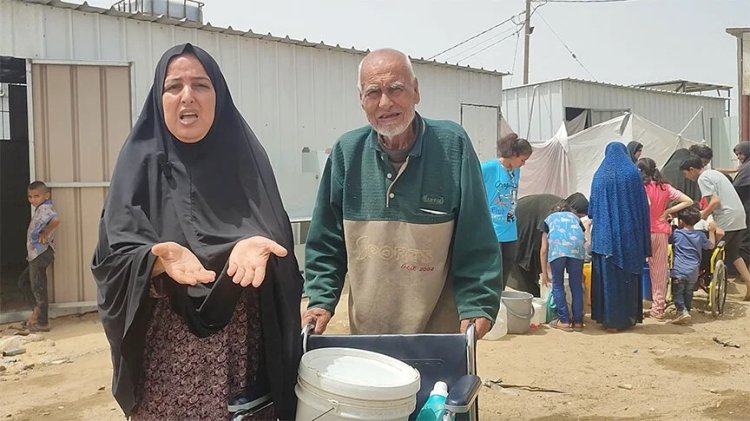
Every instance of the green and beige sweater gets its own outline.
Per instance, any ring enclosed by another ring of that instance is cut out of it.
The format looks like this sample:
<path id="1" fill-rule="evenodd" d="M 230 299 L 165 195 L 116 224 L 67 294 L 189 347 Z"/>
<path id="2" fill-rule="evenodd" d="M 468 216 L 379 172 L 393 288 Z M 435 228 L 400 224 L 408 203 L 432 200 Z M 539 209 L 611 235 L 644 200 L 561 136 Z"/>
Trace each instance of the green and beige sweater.
<path id="1" fill-rule="evenodd" d="M 479 161 L 463 128 L 453 122 L 423 119 L 417 115 L 417 137 L 404 165 L 396 172 L 378 142 L 376 132 L 369 126 L 346 133 L 335 144 L 325 167 L 306 243 L 306 293 L 310 296 L 309 307 L 320 307 L 333 312 L 338 302 L 345 279 L 350 283 L 349 308 L 350 330 L 354 334 L 407 333 L 435 332 L 440 333 L 457 332 L 462 319 L 484 317 L 494 321 L 499 305 L 501 263 L 485 196 Z"/>

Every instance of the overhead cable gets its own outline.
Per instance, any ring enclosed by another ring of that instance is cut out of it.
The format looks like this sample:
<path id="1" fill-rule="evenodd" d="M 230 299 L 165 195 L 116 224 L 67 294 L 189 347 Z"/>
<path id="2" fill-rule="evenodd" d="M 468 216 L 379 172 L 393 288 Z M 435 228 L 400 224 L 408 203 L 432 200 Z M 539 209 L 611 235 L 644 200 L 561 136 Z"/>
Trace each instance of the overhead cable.
<path id="1" fill-rule="evenodd" d="M 440 52 L 426 59 L 431 60 L 466 43 L 483 35 L 486 33 L 491 31 L 511 21 L 516 15 L 514 15 L 509 18 L 503 21 L 468 38 Z M 520 12 L 522 13 L 516 14 L 519 15 L 524 12 Z"/>
<path id="2" fill-rule="evenodd" d="M 584 65 L 572 50 L 560 37 L 547 21 L 543 17 L 539 12 L 539 16 L 541 19 L 547 26 L 558 40 L 566 49 L 570 53 L 572 57 L 594 80 L 596 79 L 594 76 Z"/>
<path id="3" fill-rule="evenodd" d="M 523 28 L 522 26 L 521 28 L 510 34 L 491 44 L 468 56 L 464 57 L 456 62 L 456 64 L 460 63 L 460 62 L 472 57 L 486 50 L 491 47 L 492 47 L 513 36 L 518 34 Z"/>

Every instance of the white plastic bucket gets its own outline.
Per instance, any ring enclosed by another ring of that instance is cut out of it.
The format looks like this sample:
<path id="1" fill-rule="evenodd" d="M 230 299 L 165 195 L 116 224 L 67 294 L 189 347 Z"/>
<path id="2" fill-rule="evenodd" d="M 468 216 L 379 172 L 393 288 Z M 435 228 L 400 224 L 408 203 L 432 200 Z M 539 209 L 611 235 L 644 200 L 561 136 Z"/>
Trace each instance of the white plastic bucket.
<path id="1" fill-rule="evenodd" d="M 547 305 L 546 301 L 540 298 L 535 297 L 532 299 L 532 303 L 534 310 L 534 314 L 531 320 L 531 325 L 539 325 L 547 323 L 546 316 L 547 310 L 546 312 Z"/>
<path id="2" fill-rule="evenodd" d="M 416 407 L 416 395 L 420 387 L 420 376 L 416 369 L 398 360 L 379 353 L 349 348 L 322 348 L 307 352 L 302 356 L 298 373 L 298 382 L 294 389 L 298 399 L 296 417 L 297 421 L 384 420 L 390 421 L 407 420 Z"/>
<path id="3" fill-rule="evenodd" d="M 501 301 L 498 313 L 494 324 L 490 331 L 483 337 L 483 339 L 490 340 L 497 340 L 507 335 L 508 329 L 507 311 L 505 307 Z"/>
<path id="4" fill-rule="evenodd" d="M 527 292 L 515 291 L 503 291 L 501 299 L 507 310 L 508 316 L 508 334 L 522 334 L 527 333 L 530 329 L 530 324 L 534 314 L 534 308 L 532 304 L 533 295 Z"/>
<path id="5" fill-rule="evenodd" d="M 549 294 L 551 294 L 552 288 L 551 279 L 549 286 L 545 286 L 542 281 L 540 276 L 539 280 L 540 292 L 540 296 L 543 300 L 547 300 Z M 567 272 L 564 275 L 564 287 L 566 294 L 566 299 L 569 305 L 572 301 L 572 296 L 569 284 L 569 278 Z"/>

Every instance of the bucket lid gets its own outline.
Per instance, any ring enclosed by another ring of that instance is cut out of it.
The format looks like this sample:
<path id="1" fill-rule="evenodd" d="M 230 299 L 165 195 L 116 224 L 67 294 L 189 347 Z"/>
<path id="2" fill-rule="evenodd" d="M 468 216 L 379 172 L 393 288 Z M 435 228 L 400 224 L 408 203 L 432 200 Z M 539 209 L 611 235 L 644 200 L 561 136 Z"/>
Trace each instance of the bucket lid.
<path id="1" fill-rule="evenodd" d="M 416 395 L 420 387 L 420 376 L 418 371 L 412 367 L 394 358 L 375 352 L 349 348 L 319 348 L 303 354 L 298 371 L 299 377 L 311 385 L 327 392 L 350 398 L 368 400 L 389 400 L 402 399 Z"/>

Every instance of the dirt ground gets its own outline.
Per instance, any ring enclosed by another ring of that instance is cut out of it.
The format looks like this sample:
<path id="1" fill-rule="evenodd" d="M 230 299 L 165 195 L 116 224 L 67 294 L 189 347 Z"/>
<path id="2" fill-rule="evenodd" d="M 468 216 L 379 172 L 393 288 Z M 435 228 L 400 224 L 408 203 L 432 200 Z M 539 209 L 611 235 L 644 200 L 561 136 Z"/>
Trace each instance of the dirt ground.
<path id="1" fill-rule="evenodd" d="M 565 332 L 542 326 L 525 335 L 509 335 L 497 341 L 480 341 L 478 348 L 479 373 L 485 382 L 480 394 L 480 415 L 485 420 L 597 420 L 602 419 L 701 420 L 729 420 L 750 419 L 750 320 L 747 315 L 750 304 L 738 301 L 746 289 L 731 281 L 726 313 L 718 318 L 694 310 L 693 325 L 680 326 L 647 320 L 641 325 L 622 333 L 607 333 L 590 323 L 583 332 Z M 53 330 L 48 333 L 13 338 L 14 325 L 0 325 L 0 341 L 20 340 L 27 353 L 0 359 L 0 419 L 27 420 L 124 420 L 123 416 L 111 395 L 111 367 L 108 344 L 95 314 L 59 318 L 52 322 Z M 331 333 L 347 332 L 345 297 L 329 329 Z M 507 385 L 530 386 L 555 390 L 561 393 L 495 386 L 489 381 L 499 381 Z M 705 294 L 696 295 L 696 308 L 705 306 Z M 722 346 L 713 338 L 739 346 Z"/>

